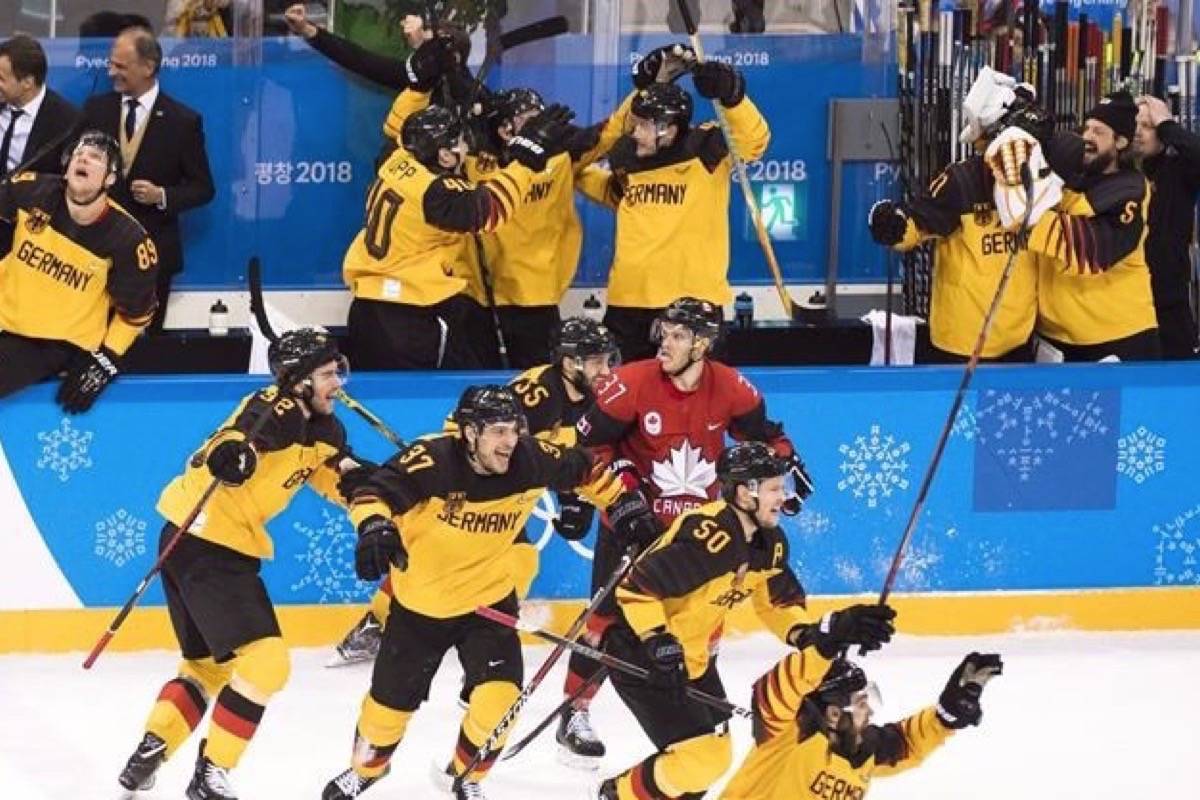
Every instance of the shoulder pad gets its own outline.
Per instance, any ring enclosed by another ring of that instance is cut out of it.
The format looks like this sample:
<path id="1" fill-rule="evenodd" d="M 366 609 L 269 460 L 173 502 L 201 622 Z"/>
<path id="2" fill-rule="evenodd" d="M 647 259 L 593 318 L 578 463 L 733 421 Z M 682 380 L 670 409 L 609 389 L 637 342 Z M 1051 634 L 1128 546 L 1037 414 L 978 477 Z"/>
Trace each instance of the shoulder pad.
<path id="1" fill-rule="evenodd" d="M 1132 170 L 1122 170 L 1097 181 L 1083 192 L 1095 215 L 1100 215 L 1132 201 L 1140 203 L 1145 199 L 1148 184 L 1142 173 Z"/>

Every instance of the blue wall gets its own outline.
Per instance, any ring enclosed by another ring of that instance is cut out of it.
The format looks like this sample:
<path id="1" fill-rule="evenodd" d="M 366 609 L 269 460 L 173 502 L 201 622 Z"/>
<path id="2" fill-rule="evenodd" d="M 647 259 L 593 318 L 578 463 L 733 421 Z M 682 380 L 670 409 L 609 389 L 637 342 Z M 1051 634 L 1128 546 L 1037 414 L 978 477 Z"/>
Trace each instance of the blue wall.
<path id="1" fill-rule="evenodd" d="M 1018 590 L 1186 585 L 1200 585 L 1200 489 L 1200 436 L 1195 418 L 1200 402 L 1200 365 L 981 368 L 956 426 L 897 586 L 902 590 Z M 122 378 L 88 416 L 65 418 L 51 401 L 52 386 L 38 386 L 0 404 L 0 438 L 27 504 L 63 571 L 87 605 L 119 605 L 148 567 L 161 523 L 153 509 L 159 492 L 201 440 L 259 380 L 241 376 L 182 379 Z M 786 521 L 798 573 L 813 593 L 874 592 L 880 586 L 961 374 L 955 369 L 748 370 L 801 450 L 817 483 L 817 492 L 800 516 Z M 264 570 L 272 595 L 280 603 L 351 602 L 367 594 L 352 571 L 353 532 L 342 511 L 303 491 L 295 504 L 271 524 L 278 555 Z M 348 389 L 408 438 L 436 427 L 464 384 L 481 376 L 407 375 L 357 377 Z M 588 588 L 585 553 L 549 536 L 534 596 L 579 598 Z M 341 410 L 355 447 L 369 458 L 386 458 L 389 446 L 354 416 Z M 536 542 L 548 534 L 545 520 L 535 519 L 528 533 Z M 162 602 L 156 587 L 149 602 Z"/>

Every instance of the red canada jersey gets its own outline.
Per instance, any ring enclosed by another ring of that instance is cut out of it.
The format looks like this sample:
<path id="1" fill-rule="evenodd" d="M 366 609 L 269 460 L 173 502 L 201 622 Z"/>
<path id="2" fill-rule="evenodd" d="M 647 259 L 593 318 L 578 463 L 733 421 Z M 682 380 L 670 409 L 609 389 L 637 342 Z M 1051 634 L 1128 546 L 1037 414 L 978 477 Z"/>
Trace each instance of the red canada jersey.
<path id="1" fill-rule="evenodd" d="M 677 516 L 717 498 L 720 490 L 715 468 L 728 431 L 737 439 L 756 439 L 772 443 L 781 455 L 791 454 L 791 448 L 778 425 L 766 421 L 764 400 L 756 388 L 734 368 L 707 360 L 697 389 L 686 393 L 675 386 L 655 358 L 623 365 L 596 388 L 596 403 L 576 424 L 581 444 L 610 450 L 605 455 L 616 465 L 627 460 L 638 473 L 653 509 L 665 525 Z"/>

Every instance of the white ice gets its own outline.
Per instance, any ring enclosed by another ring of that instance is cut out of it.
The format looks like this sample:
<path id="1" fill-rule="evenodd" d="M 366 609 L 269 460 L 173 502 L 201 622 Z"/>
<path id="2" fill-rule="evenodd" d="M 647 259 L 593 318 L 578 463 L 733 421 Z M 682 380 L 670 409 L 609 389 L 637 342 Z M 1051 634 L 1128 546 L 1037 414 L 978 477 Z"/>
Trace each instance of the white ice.
<path id="1" fill-rule="evenodd" d="M 894 719 L 933 701 L 961 656 L 973 650 L 1001 652 L 1006 672 L 986 689 L 984 724 L 958 734 L 920 768 L 874 784 L 871 798 L 1007 800 L 1022 798 L 1200 797 L 1196 766 L 1200 751 L 1200 689 L 1200 631 L 1102 634 L 1063 632 L 951 638 L 901 637 L 864 664 L 882 689 L 885 703 L 880 719 Z M 162 682 L 173 674 L 176 658 L 167 652 L 139 654 L 106 653 L 91 673 L 79 668 L 82 655 L 0 656 L 0 798 L 19 800 L 73 800 L 117 797 L 116 774 L 140 737 L 143 720 Z M 327 650 L 297 650 L 290 684 L 269 706 L 260 729 L 233 777 L 242 800 L 317 799 L 325 782 L 346 767 L 357 710 L 371 675 L 368 666 L 323 669 Z M 430 702 L 415 716 L 393 763 L 393 773 L 365 795 L 378 800 L 439 797 L 429 780 L 430 764 L 449 760 L 461 714 L 455 703 L 460 681 L 456 658 L 448 656 L 434 684 Z M 491 800 L 587 797 L 588 776 L 557 764 L 552 729 L 515 760 L 499 764 L 484 785 Z M 609 687 L 596 700 L 593 722 L 610 748 L 600 774 L 612 774 L 649 754 L 649 744 Z M 765 634 L 726 643 L 721 657 L 724 680 L 733 700 L 746 704 L 749 685 L 784 649 Z M 139 799 L 182 798 L 196 752 L 197 735 L 160 772 L 158 787 Z M 523 722 L 530 725 L 558 702 L 564 666 L 561 662 L 530 703 Z M 734 734 L 739 756 L 749 744 L 748 725 L 735 724 Z M 538 646 L 527 650 L 527 672 L 532 672 L 549 650 Z"/>

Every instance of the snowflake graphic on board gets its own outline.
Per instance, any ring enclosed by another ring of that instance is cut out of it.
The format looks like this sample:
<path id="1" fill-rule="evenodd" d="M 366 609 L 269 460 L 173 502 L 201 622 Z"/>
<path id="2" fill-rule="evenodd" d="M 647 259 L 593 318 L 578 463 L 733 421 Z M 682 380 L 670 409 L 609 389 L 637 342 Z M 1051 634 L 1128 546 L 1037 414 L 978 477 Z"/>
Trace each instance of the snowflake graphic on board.
<path id="1" fill-rule="evenodd" d="M 1000 457 L 1008 468 L 1015 471 L 1020 481 L 1029 481 L 1034 474 L 1058 449 L 1109 432 L 1099 391 L 1077 396 L 1070 388 L 1029 393 L 1018 393 L 1002 390 L 988 390 L 976 407 L 974 431 L 978 442 Z"/>
<path id="2" fill-rule="evenodd" d="M 909 482 L 907 476 L 909 465 L 906 458 L 911 449 L 909 442 L 898 442 L 892 434 L 884 433 L 879 424 L 873 424 L 868 434 L 856 436 L 852 444 L 839 444 L 839 451 L 844 459 L 839 468 L 843 475 L 838 484 L 839 491 L 850 491 L 855 498 L 865 500 L 868 508 L 876 508 L 881 499 L 890 497 L 894 491 L 907 489 Z"/>
<path id="3" fill-rule="evenodd" d="M 660 489 L 660 494 L 665 497 L 685 495 L 707 498 L 709 486 L 716 481 L 715 463 L 704 458 L 701 450 L 692 446 L 690 442 L 685 440 L 679 448 L 672 448 L 668 458 L 660 462 L 654 462 L 652 466 L 652 478 Z"/>
<path id="4" fill-rule="evenodd" d="M 369 594 L 374 585 L 357 580 L 354 570 L 354 550 L 357 539 L 355 532 L 347 525 L 344 514 L 334 514 L 324 507 L 321 511 L 322 519 L 315 527 L 296 521 L 292 527 L 305 538 L 305 548 L 295 556 L 306 568 L 306 573 L 290 587 L 293 593 L 311 586 L 319 592 L 317 602 L 355 603 L 364 600 Z"/>
<path id="5" fill-rule="evenodd" d="M 1143 426 L 1139 426 L 1135 431 L 1118 439 L 1118 455 L 1117 472 L 1129 478 L 1139 485 L 1165 469 L 1165 438 L 1154 433 Z"/>
<path id="6" fill-rule="evenodd" d="M 809 535 L 820 535 L 828 532 L 832 525 L 832 519 L 827 515 L 809 508 L 805 508 L 795 518 L 797 526 L 802 534 Z"/>
<path id="7" fill-rule="evenodd" d="M 1200 508 L 1200 504 L 1177 514 L 1170 520 L 1152 526 L 1152 532 L 1156 535 L 1154 576 L 1156 585 L 1200 585 Z"/>
<path id="8" fill-rule="evenodd" d="M 965 440 L 970 441 L 974 439 L 978 433 L 978 425 L 974 409 L 964 403 L 960 408 L 951 431 L 951 435 L 961 436 Z"/>
<path id="9" fill-rule="evenodd" d="M 66 482 L 75 470 L 92 467 L 92 461 L 88 453 L 88 448 L 95 435 L 90 431 L 83 431 L 73 427 L 69 418 L 63 417 L 58 427 L 51 430 L 38 432 L 37 437 L 42 444 L 41 455 L 35 465 L 40 469 L 48 469 L 58 475 L 60 481 Z"/>
<path id="10" fill-rule="evenodd" d="M 94 527 L 96 532 L 93 551 L 95 555 L 108 561 L 120 568 L 135 557 L 143 555 L 146 551 L 145 538 L 147 523 L 122 508 L 105 518 L 96 522 Z"/>

